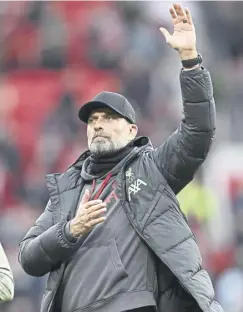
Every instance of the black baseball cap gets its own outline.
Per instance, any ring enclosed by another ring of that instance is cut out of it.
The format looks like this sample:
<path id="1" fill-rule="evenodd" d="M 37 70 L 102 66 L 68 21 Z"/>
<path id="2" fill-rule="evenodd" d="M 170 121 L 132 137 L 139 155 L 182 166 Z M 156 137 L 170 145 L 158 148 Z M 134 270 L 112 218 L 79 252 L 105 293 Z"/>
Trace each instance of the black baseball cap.
<path id="1" fill-rule="evenodd" d="M 94 109 L 96 109 L 106 107 L 111 109 L 126 119 L 130 122 L 134 124 L 136 123 L 135 112 L 132 106 L 128 100 L 123 96 L 117 93 L 112 92 L 104 91 L 95 96 L 92 100 L 86 103 L 80 108 L 79 113 L 78 115 L 80 120 L 86 123 L 87 123 L 90 115 Z"/>

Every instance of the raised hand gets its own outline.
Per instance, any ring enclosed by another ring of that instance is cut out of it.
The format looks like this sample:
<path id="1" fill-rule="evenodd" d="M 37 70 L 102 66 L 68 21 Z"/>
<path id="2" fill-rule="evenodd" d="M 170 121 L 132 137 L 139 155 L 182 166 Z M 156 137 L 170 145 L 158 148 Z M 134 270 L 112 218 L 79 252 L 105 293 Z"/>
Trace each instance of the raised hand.
<path id="1" fill-rule="evenodd" d="M 172 8 L 170 8 L 170 13 L 172 18 L 172 22 L 174 26 L 174 31 L 172 35 L 164 28 L 161 27 L 160 30 L 163 34 L 165 38 L 167 43 L 173 48 L 179 52 L 181 59 L 185 59 L 197 57 L 196 44 L 196 35 L 195 30 L 192 19 L 189 9 L 184 9 L 180 4 L 174 4 Z"/>

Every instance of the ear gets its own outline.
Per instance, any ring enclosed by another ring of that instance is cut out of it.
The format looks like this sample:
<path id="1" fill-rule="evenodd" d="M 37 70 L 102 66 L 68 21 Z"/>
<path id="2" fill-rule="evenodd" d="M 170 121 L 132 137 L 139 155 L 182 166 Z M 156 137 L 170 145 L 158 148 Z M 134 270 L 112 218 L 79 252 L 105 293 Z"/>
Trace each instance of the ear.
<path id="1" fill-rule="evenodd" d="M 131 124 L 130 127 L 130 134 L 135 138 L 138 132 L 138 126 L 135 124 Z"/>

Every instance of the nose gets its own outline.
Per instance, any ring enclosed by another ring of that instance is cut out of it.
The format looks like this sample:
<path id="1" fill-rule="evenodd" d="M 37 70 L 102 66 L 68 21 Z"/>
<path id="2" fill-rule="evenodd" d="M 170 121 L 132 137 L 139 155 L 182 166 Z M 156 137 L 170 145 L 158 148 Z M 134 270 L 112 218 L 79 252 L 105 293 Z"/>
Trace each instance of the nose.
<path id="1" fill-rule="evenodd" d="M 95 122 L 94 129 L 96 131 L 100 130 L 104 130 L 101 119 L 98 118 Z"/>
<path id="2" fill-rule="evenodd" d="M 96 131 L 103 130 L 103 128 L 99 125 L 95 125 L 94 130 Z"/>

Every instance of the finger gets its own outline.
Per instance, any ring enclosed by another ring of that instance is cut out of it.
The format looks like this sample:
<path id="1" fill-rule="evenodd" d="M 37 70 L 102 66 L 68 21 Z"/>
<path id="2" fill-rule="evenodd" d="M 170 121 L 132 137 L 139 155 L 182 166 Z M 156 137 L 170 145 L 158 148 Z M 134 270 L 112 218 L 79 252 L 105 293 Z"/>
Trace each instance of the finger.
<path id="1" fill-rule="evenodd" d="M 77 214 L 79 214 L 83 212 L 83 210 L 88 209 L 90 207 L 95 206 L 93 205 L 98 205 L 102 203 L 102 200 L 94 200 L 90 201 L 87 202 L 83 203 L 81 202 L 83 201 L 81 201 L 77 210 Z"/>
<path id="2" fill-rule="evenodd" d="M 105 208 L 101 208 L 103 209 L 100 209 L 91 213 L 88 215 L 88 219 L 91 220 L 99 218 L 102 216 L 103 216 L 103 214 L 108 210 Z"/>
<path id="3" fill-rule="evenodd" d="M 167 43 L 169 43 L 172 36 L 170 34 L 165 28 L 161 27 L 159 30 L 161 31 L 164 36 Z"/>
<path id="4" fill-rule="evenodd" d="M 91 227 L 95 226 L 97 224 L 104 222 L 106 219 L 106 217 L 102 217 L 95 219 L 91 220 L 88 222 L 88 226 Z"/>
<path id="5" fill-rule="evenodd" d="M 94 205 L 88 208 L 87 209 L 86 211 L 88 215 L 94 212 L 94 211 L 98 211 L 97 210 L 106 208 L 106 203 L 99 203 L 101 204 Z"/>
<path id="6" fill-rule="evenodd" d="M 96 199 L 98 200 L 92 200 L 87 202 L 82 205 L 84 209 L 88 209 L 93 206 L 96 205 L 102 204 L 102 200 Z"/>
<path id="7" fill-rule="evenodd" d="M 185 10 L 187 21 L 190 25 L 193 25 L 192 17 L 189 9 L 187 7 Z"/>
<path id="8" fill-rule="evenodd" d="M 187 18 L 186 15 L 186 14 L 184 10 L 181 5 L 177 4 L 175 4 L 174 6 L 175 12 L 176 10 L 177 17 L 179 21 L 180 22 L 184 21 L 182 20 Z"/>
<path id="9" fill-rule="evenodd" d="M 170 12 L 172 19 L 172 21 L 173 25 L 177 24 L 179 22 L 178 19 L 176 12 L 173 7 L 171 9 L 170 7 Z"/>
<path id="10" fill-rule="evenodd" d="M 79 204 L 83 204 L 89 201 L 90 197 L 90 191 L 87 189 L 86 189 L 84 194 L 81 200 L 81 203 Z"/>

